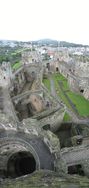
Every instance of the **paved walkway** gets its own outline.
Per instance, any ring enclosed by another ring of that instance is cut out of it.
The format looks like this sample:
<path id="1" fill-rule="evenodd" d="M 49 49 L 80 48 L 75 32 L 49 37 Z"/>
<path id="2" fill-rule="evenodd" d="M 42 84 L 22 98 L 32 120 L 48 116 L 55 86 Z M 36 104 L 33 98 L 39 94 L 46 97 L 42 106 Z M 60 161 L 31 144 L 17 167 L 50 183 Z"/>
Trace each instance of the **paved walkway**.
<path id="1" fill-rule="evenodd" d="M 54 81 L 51 77 L 50 75 L 49 79 L 50 77 L 50 81 L 51 91 L 51 95 L 55 97 L 56 97 L 56 94 Z"/>
<path id="2" fill-rule="evenodd" d="M 50 85 L 51 89 L 51 95 L 56 98 L 56 99 L 58 102 L 59 104 L 60 102 L 61 101 L 56 92 L 55 84 L 51 74 L 49 74 Z"/>

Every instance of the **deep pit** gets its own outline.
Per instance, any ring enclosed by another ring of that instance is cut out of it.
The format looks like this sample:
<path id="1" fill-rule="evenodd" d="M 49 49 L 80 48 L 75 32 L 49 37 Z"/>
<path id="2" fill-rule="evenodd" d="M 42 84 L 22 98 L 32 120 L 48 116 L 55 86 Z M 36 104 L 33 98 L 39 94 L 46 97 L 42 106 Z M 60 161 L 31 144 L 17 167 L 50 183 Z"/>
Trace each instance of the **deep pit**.
<path id="1" fill-rule="evenodd" d="M 7 177 L 14 178 L 28 174 L 29 174 L 33 173 L 36 169 L 36 162 L 33 156 L 30 152 L 19 152 L 14 154 L 9 158 L 7 166 Z"/>

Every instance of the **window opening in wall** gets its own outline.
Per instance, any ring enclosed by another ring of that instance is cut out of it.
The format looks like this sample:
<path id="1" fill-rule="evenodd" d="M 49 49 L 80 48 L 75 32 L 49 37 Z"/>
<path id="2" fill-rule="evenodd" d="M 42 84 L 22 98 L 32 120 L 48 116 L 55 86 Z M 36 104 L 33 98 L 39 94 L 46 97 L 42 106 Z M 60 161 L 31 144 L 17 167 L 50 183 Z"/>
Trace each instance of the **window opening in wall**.
<path id="1" fill-rule="evenodd" d="M 83 93 L 84 91 L 84 89 L 81 89 L 80 92 Z"/>
<path id="2" fill-rule="evenodd" d="M 68 174 L 77 174 L 83 176 L 84 176 L 84 172 L 81 164 L 79 164 L 77 165 L 69 166 L 68 169 Z"/>
<path id="3" fill-rule="evenodd" d="M 59 70 L 58 66 L 57 68 L 56 66 L 56 72 L 60 71 Z"/>

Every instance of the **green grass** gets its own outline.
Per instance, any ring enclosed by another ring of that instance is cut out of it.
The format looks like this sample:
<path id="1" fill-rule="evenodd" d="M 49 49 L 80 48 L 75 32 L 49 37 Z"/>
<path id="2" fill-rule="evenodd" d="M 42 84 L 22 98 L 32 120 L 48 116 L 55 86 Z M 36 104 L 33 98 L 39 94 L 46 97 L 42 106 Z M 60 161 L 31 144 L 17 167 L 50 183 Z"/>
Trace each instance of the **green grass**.
<path id="1" fill-rule="evenodd" d="M 70 91 L 70 92 L 67 93 L 67 94 L 73 103 L 75 104 L 78 111 L 81 116 L 89 116 L 89 101 L 87 100 L 82 96 L 78 94 L 74 93 Z"/>
<path id="2" fill-rule="evenodd" d="M 58 81 L 62 81 L 64 90 L 69 90 L 69 88 L 67 80 L 63 75 L 59 74 L 53 74 L 53 79 L 57 81 L 58 83 Z"/>
<path id="3" fill-rule="evenodd" d="M 59 74 L 53 74 L 52 77 L 54 81 L 56 90 L 57 92 L 57 94 L 66 105 L 69 108 L 73 111 L 73 110 L 70 104 L 66 98 L 60 87 L 58 83 L 58 81 L 62 81 L 63 86 L 63 90 L 68 92 L 67 93 L 67 94 L 70 99 L 75 106 L 78 111 L 79 115 L 85 117 L 89 116 L 89 101 L 87 100 L 82 96 L 71 91 L 70 91 L 67 80 L 63 75 Z M 47 79 L 43 79 L 43 82 L 44 84 L 48 89 L 50 92 L 50 81 Z M 65 122 L 68 117 L 69 119 L 68 115 L 69 114 L 65 115 L 64 120 Z"/>
<path id="4" fill-rule="evenodd" d="M 64 90 L 69 90 L 69 88 L 67 80 L 64 80 L 63 82 L 63 86 Z"/>
<path id="5" fill-rule="evenodd" d="M 60 80 L 61 81 L 66 80 L 64 76 L 60 74 L 55 73 L 52 75 L 53 79 Z"/>
<path id="6" fill-rule="evenodd" d="M 45 78 L 44 80 L 43 78 L 43 82 L 45 86 L 46 86 L 49 91 L 50 91 L 50 83 L 49 79 Z"/>
<path id="7" fill-rule="evenodd" d="M 63 85 L 63 90 L 66 91 L 67 89 L 67 94 L 70 99 L 71 100 L 74 105 L 75 103 L 76 109 L 77 109 L 80 116 L 89 116 L 89 101 L 84 98 L 84 97 L 69 90 L 69 88 L 68 83 L 66 78 L 65 80 L 65 77 L 60 74 L 53 74 L 53 78 L 55 83 L 55 85 L 57 92 L 58 95 L 67 106 L 69 108 L 72 110 L 73 110 L 71 106 L 65 96 L 61 90 L 60 85 L 59 87 L 58 81 L 62 81 Z"/>
<path id="8" fill-rule="evenodd" d="M 17 62 L 19 63 L 15 63 L 12 67 L 15 71 L 16 70 L 21 67 L 21 62 Z"/>
<path id="9" fill-rule="evenodd" d="M 65 113 L 63 120 L 63 122 L 66 122 L 71 120 L 71 116 L 70 118 L 69 114 Z"/>
<path id="10" fill-rule="evenodd" d="M 67 107 L 71 108 L 71 107 L 63 93 L 60 88 L 58 83 L 59 79 L 61 81 L 63 81 L 63 86 L 67 88 L 65 89 L 70 89 L 68 88 L 67 87 L 67 82 L 64 82 L 67 80 L 60 74 L 55 75 L 57 74 L 53 74 L 53 76 L 51 77 L 53 77 L 56 89 L 58 95 L 67 106 Z M 64 83 L 65 83 L 65 84 L 64 85 Z"/>

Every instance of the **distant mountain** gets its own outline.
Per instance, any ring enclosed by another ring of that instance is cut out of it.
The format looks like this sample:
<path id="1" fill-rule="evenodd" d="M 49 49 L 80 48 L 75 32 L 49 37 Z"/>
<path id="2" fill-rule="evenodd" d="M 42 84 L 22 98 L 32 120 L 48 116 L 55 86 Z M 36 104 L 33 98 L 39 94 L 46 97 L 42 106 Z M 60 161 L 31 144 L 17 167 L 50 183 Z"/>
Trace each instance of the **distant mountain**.
<path id="1" fill-rule="evenodd" d="M 85 45 L 73 43 L 68 42 L 64 41 L 60 41 L 49 39 L 40 39 L 42 40 L 32 41 L 31 40 L 32 44 L 45 45 L 55 46 L 64 47 L 89 47 L 89 45 Z"/>
<path id="2" fill-rule="evenodd" d="M 56 45 L 57 46 L 58 45 L 58 41 L 57 40 L 49 39 L 39 39 L 41 40 L 33 41 L 32 40 L 32 44 L 45 45 Z"/>
<path id="3" fill-rule="evenodd" d="M 63 47 L 89 47 L 89 45 L 85 45 L 72 43 L 64 41 L 59 41 L 51 39 L 39 39 L 41 40 L 30 41 L 26 42 L 22 41 L 6 40 L 0 40 L 0 46 L 4 47 L 5 46 L 15 47 L 16 46 L 22 46 L 22 47 L 26 44 L 30 44 L 33 43 L 31 44 L 36 45 L 45 46 L 43 45 L 53 46 L 58 47 L 56 46 Z"/>
<path id="4" fill-rule="evenodd" d="M 0 46 L 5 47 L 3 46 L 8 46 L 13 47 L 17 46 L 19 42 L 18 41 L 10 40 L 0 40 Z"/>
<path id="5" fill-rule="evenodd" d="M 89 45 L 85 45 L 81 44 L 72 43 L 64 41 L 60 41 L 60 44 L 58 44 L 62 47 L 89 47 Z"/>

